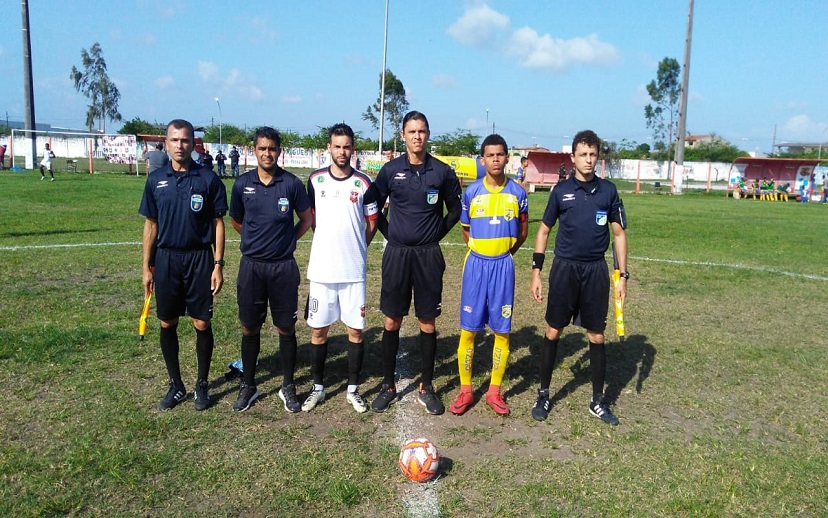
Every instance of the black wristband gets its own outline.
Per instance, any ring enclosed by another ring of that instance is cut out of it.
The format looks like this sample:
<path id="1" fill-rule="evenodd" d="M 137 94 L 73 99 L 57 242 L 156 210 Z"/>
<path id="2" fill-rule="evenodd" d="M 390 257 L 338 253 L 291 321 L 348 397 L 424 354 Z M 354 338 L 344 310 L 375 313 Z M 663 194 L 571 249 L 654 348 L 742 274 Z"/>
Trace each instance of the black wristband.
<path id="1" fill-rule="evenodd" d="M 533 254 L 532 269 L 536 269 L 541 270 L 545 259 L 545 253 L 540 253 L 534 252 Z"/>

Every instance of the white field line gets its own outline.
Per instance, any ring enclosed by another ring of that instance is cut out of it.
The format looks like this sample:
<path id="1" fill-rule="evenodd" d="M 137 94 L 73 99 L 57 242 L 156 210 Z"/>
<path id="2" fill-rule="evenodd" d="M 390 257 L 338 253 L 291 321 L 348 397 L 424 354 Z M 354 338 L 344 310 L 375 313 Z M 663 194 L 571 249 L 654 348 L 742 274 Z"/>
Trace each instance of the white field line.
<path id="1" fill-rule="evenodd" d="M 639 256 L 629 256 L 630 260 L 636 261 L 653 262 L 689 266 L 696 266 L 734 269 L 760 272 L 761 273 L 782 275 L 793 278 L 828 282 L 828 276 L 787 271 L 776 268 L 729 263 L 723 263 L 707 261 L 691 261 L 676 259 L 655 258 Z M 141 246 L 141 241 L 127 242 L 82 243 L 72 244 L 32 245 L 10 246 L 0 246 L 0 252 L 7 251 L 11 252 L 25 250 L 95 247 L 126 246 Z M 460 243 L 441 243 L 442 247 L 467 246 Z M 239 239 L 226 239 L 228 243 L 238 243 Z M 371 244 L 379 246 L 383 243 L 379 239 Z M 310 244 L 310 240 L 304 239 L 298 243 Z M 534 249 L 522 246 L 521 250 L 531 251 Z M 552 254 L 551 249 L 546 254 Z"/>

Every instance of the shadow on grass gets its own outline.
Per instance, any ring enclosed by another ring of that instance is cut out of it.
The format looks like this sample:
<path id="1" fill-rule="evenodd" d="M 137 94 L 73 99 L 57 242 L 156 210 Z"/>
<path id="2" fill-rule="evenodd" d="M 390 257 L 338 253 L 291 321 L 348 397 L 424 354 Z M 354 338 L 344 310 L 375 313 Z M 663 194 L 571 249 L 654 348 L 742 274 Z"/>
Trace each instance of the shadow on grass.
<path id="1" fill-rule="evenodd" d="M 620 395 L 623 389 L 635 379 L 635 389 L 638 394 L 642 392 L 644 383 L 648 378 L 654 365 L 657 352 L 655 347 L 647 341 L 647 337 L 643 335 L 631 335 L 622 343 L 609 345 L 607 352 L 607 387 L 604 394 L 610 403 L 614 403 Z"/>
<path id="2" fill-rule="evenodd" d="M 0 238 L 32 237 L 37 236 L 59 235 L 66 234 L 96 233 L 107 229 L 99 228 L 94 229 L 89 229 L 83 230 L 75 229 L 71 230 L 65 229 L 53 229 L 37 231 L 19 232 L 8 232 L 0 234 Z"/>

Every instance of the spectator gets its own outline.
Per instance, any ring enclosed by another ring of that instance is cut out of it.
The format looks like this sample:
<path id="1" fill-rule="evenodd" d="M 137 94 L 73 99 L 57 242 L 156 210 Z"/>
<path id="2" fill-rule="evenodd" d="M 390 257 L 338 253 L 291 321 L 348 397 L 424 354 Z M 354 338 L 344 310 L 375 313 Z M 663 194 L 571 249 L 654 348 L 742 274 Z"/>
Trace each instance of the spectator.
<path id="1" fill-rule="evenodd" d="M 6 146 L 4 145 L 0 145 L 0 170 L 4 170 L 5 168 L 4 162 L 5 158 Z"/>
<path id="2" fill-rule="evenodd" d="M 236 147 L 237 146 L 233 146 L 229 154 L 231 165 L 231 173 L 233 177 L 238 177 L 239 173 L 239 161 L 240 155 Z"/>
<path id="3" fill-rule="evenodd" d="M 169 160 L 167 153 L 163 151 L 163 144 L 159 142 L 155 144 L 155 149 L 150 151 L 146 152 L 144 157 L 146 161 L 148 174 L 168 164 Z"/>
<path id="4" fill-rule="evenodd" d="M 218 169 L 218 176 L 222 178 L 226 177 L 226 168 L 225 163 L 226 157 L 219 148 L 215 158 Z"/>

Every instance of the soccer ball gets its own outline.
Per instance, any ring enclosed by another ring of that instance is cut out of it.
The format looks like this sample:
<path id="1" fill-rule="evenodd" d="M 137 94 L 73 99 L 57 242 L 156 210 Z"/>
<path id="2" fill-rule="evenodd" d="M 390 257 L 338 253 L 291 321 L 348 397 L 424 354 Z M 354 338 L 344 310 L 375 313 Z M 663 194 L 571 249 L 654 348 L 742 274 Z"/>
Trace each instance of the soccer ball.
<path id="1" fill-rule="evenodd" d="M 425 438 L 418 438 L 407 441 L 402 447 L 399 458 L 399 466 L 403 474 L 409 479 L 416 482 L 426 482 L 434 478 L 437 473 L 439 468 L 440 456 L 436 447 L 431 441 Z"/>

